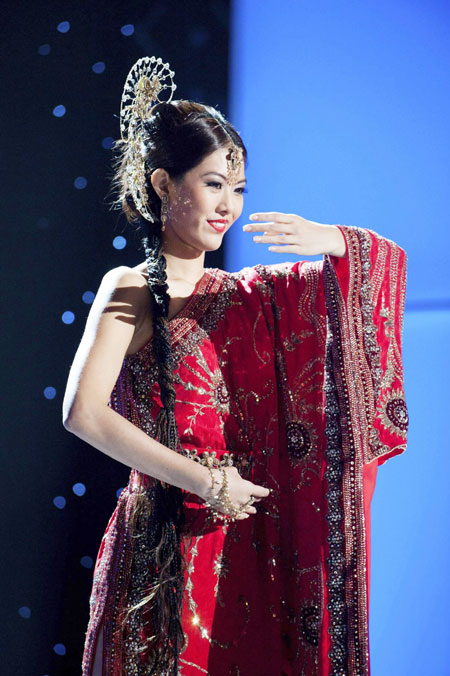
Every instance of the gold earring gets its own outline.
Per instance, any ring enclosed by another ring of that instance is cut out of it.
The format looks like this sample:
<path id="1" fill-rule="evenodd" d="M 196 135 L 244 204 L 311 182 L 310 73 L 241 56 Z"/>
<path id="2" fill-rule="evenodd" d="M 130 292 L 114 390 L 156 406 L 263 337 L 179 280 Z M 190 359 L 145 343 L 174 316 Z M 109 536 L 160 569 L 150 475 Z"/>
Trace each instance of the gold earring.
<path id="1" fill-rule="evenodd" d="M 167 220 L 168 214 L 168 195 L 164 194 L 161 199 L 161 231 L 165 231 L 165 224 Z"/>

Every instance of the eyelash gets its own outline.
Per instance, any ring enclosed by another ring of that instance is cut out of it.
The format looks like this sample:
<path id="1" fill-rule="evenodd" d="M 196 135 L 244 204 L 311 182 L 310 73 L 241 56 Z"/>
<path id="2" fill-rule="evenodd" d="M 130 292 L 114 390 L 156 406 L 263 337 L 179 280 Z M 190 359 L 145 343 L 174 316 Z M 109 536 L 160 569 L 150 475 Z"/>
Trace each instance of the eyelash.
<path id="1" fill-rule="evenodd" d="M 207 182 L 206 185 L 209 186 L 217 186 L 221 187 L 223 185 L 219 182 Z M 241 194 L 248 193 L 248 189 L 244 188 L 238 188 L 239 194 Z"/>

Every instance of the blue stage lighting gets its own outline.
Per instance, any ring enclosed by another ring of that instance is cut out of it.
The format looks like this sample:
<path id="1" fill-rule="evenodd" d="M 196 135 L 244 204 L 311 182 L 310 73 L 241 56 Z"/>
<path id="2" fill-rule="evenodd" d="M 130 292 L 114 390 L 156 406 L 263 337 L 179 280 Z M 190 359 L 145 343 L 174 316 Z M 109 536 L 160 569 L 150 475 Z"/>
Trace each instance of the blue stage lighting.
<path id="1" fill-rule="evenodd" d="M 66 111 L 66 109 L 64 105 L 57 105 L 53 110 L 53 115 L 56 117 L 61 117 L 65 115 Z"/>
<path id="2" fill-rule="evenodd" d="M 85 568 L 92 568 L 94 563 L 92 558 L 89 556 L 83 556 L 80 560 L 81 565 Z"/>
<path id="3" fill-rule="evenodd" d="M 70 29 L 70 22 L 68 21 L 63 21 L 58 24 L 57 29 L 60 33 L 67 33 Z"/>
<path id="4" fill-rule="evenodd" d="M 79 496 L 83 496 L 85 494 L 86 490 L 86 486 L 82 483 L 75 483 L 72 488 L 73 491 L 75 495 Z"/>
<path id="5" fill-rule="evenodd" d="M 58 655 L 65 655 L 66 653 L 66 648 L 64 644 L 60 643 L 56 644 L 53 647 L 54 652 Z"/>
<path id="6" fill-rule="evenodd" d="M 127 24 L 121 27 L 121 33 L 125 36 L 129 36 L 133 34 L 134 32 L 134 25 L 132 24 Z"/>
<path id="7" fill-rule="evenodd" d="M 123 236 L 116 236 L 113 240 L 112 244 L 114 248 L 120 250 L 126 247 L 127 241 Z"/>
<path id="8" fill-rule="evenodd" d="M 75 188 L 80 190 L 84 189 L 87 185 L 87 181 L 85 177 L 80 176 L 75 179 L 74 184 Z"/>
<path id="9" fill-rule="evenodd" d="M 105 149 L 110 149 L 113 147 L 114 141 L 113 137 L 106 137 L 102 139 L 102 147 Z"/>
<path id="10" fill-rule="evenodd" d="M 64 324 L 70 324 L 74 322 L 75 318 L 75 316 L 73 312 L 69 311 L 66 311 L 62 314 L 61 318 Z"/>
<path id="11" fill-rule="evenodd" d="M 62 509 L 65 507 L 66 503 L 66 499 L 62 496 L 57 496 L 53 499 L 53 503 L 58 509 Z"/>
<path id="12" fill-rule="evenodd" d="M 105 70 L 105 63 L 100 61 L 101 62 L 96 62 L 92 67 L 93 72 L 99 74 L 103 73 Z"/>

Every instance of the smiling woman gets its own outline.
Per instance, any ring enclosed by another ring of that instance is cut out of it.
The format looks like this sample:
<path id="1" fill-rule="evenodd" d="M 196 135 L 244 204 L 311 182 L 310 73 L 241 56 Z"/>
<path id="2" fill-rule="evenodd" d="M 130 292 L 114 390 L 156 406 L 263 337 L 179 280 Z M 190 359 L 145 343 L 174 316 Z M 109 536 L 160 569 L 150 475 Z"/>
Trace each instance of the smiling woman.
<path id="1" fill-rule="evenodd" d="M 96 561 L 83 663 L 83 676 L 114 674 L 296 676 L 346 673 L 368 674 L 368 581 L 370 538 L 370 501 L 378 464 L 405 449 L 407 414 L 402 384 L 401 332 L 405 287 L 406 256 L 400 247 L 368 230 L 311 222 L 293 213 L 258 213 L 244 228 L 276 251 L 323 255 L 323 261 L 257 266 L 233 274 L 203 267 L 205 252 L 217 249 L 244 207 L 246 149 L 239 135 L 215 108 L 184 100 L 159 101 L 169 66 L 151 57 L 133 65 L 124 90 L 116 167 L 117 204 L 141 230 L 145 260 L 134 268 L 120 267 L 105 273 L 70 372 L 64 402 L 64 426 L 92 445 L 132 469 L 105 532 Z"/>

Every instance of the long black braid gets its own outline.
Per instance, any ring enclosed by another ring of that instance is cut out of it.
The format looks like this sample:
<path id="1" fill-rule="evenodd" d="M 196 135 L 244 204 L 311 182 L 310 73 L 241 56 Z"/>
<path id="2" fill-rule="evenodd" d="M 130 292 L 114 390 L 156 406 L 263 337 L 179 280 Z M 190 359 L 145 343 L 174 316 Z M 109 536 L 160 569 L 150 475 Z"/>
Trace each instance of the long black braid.
<path id="1" fill-rule="evenodd" d="M 151 520 L 148 511 L 142 510 L 144 517 L 138 517 L 136 532 L 138 551 L 135 556 L 135 573 L 141 584 L 143 580 L 153 591 L 145 598 L 134 598 L 135 603 L 128 613 L 134 615 L 131 626 L 145 626 L 142 610 L 147 602 L 152 602 L 152 635 L 147 644 L 141 646 L 142 651 L 150 646 L 152 657 L 146 666 L 139 664 L 139 674 L 178 674 L 178 659 L 184 644 L 184 636 L 181 623 L 181 613 L 184 590 L 184 563 L 181 551 L 181 529 L 184 523 L 183 492 L 177 487 L 155 479 L 150 490 Z M 168 316 L 170 298 L 168 292 L 166 269 L 166 260 L 162 253 L 162 242 L 160 232 L 160 223 L 151 223 L 141 217 L 138 223 L 142 236 L 142 242 L 145 253 L 148 273 L 148 284 L 151 295 L 151 304 L 153 328 L 153 348 L 158 368 L 158 378 L 162 408 L 157 419 L 157 438 L 159 442 L 177 452 L 180 447 L 175 416 L 175 402 L 176 396 L 173 379 L 173 357 L 171 347 Z"/>

